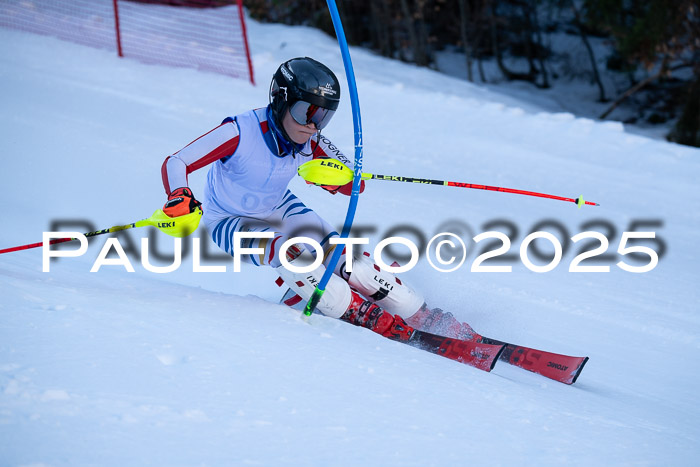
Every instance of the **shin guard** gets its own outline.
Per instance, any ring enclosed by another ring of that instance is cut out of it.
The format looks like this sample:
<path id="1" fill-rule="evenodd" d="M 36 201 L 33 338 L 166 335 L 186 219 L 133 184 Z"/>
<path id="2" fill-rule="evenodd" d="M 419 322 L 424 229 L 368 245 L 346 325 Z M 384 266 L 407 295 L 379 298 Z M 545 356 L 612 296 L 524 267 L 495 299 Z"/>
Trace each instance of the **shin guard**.
<path id="1" fill-rule="evenodd" d="M 403 283 L 393 274 L 382 270 L 366 254 L 360 254 L 353 258 L 352 272 L 348 277 L 347 272 L 343 271 L 343 277 L 347 279 L 350 286 L 391 314 L 398 315 L 405 319 L 415 314 L 424 303 L 424 298 L 412 288 Z"/>
<path id="2" fill-rule="evenodd" d="M 325 315 L 334 318 L 340 318 L 347 310 L 352 299 L 352 294 L 350 288 L 346 282 L 333 273 L 316 308 Z M 276 270 L 286 284 L 304 300 L 308 301 L 322 277 L 326 269 L 323 265 L 308 273 L 299 273 L 290 271 L 283 266 L 279 266 Z M 295 260 L 290 263 L 293 264 L 299 261 Z"/>

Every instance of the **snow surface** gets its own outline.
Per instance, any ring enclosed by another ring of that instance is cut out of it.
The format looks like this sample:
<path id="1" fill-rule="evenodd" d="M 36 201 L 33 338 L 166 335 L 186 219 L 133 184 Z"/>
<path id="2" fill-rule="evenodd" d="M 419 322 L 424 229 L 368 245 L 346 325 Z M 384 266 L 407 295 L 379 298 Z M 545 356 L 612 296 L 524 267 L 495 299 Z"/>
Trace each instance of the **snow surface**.
<path id="1" fill-rule="evenodd" d="M 84 257 L 55 260 L 45 274 L 39 248 L 0 256 L 0 465 L 559 465 L 688 465 L 698 461 L 700 430 L 700 320 L 698 316 L 698 256 L 700 151 L 628 133 L 622 125 L 541 111 L 536 105 L 424 69 L 386 60 L 361 49 L 351 49 L 362 107 L 365 171 L 505 186 L 575 197 L 582 193 L 602 206 L 579 209 L 569 203 L 483 191 L 371 181 L 361 198 L 356 225 L 374 226 L 373 244 L 398 225 L 411 224 L 428 236 L 440 230 L 464 230 L 466 239 L 487 230 L 489 222 L 503 218 L 516 225 L 511 254 L 534 225 L 547 218 L 563 224 L 572 236 L 596 219 L 610 239 L 609 273 L 571 273 L 568 267 L 581 246 L 571 246 L 557 269 L 538 275 L 514 258 L 511 273 L 472 273 L 469 267 L 476 257 L 474 242 L 466 264 L 453 274 L 438 273 L 424 260 L 402 277 L 424 292 L 429 303 L 447 309 L 485 335 L 569 355 L 589 355 L 590 361 L 576 385 L 567 386 L 501 363 L 489 374 L 388 340 L 362 329 L 316 315 L 308 325 L 293 311 L 276 304 L 281 295 L 270 269 L 248 267 L 236 274 L 228 260 L 213 261 L 228 268 L 226 273 L 193 273 L 190 254 L 176 273 L 148 273 L 133 256 L 134 274 L 116 265 L 89 272 L 106 238 L 96 237 Z M 146 218 L 165 201 L 159 171 L 164 158 L 219 123 L 223 118 L 267 103 L 267 79 L 282 60 L 309 55 L 344 73 L 335 39 L 309 28 L 249 22 L 257 87 L 219 75 L 120 60 L 112 53 L 0 28 L 1 150 L 5 201 L 0 248 L 39 241 L 53 220 L 87 220 L 97 229 Z M 633 220 L 659 221 L 652 229 L 668 248 L 655 269 L 642 275 L 622 271 L 614 263 L 641 264 L 616 254 L 621 235 Z M 341 225 L 348 201 L 295 180 L 291 189 L 331 222 Z M 327 133 L 348 155 L 354 154 L 351 112 L 347 93 Z M 202 193 L 205 170 L 189 176 L 194 193 Z M 141 228 L 119 237 L 136 245 L 149 231 Z M 161 250 L 173 241 L 155 234 Z"/>

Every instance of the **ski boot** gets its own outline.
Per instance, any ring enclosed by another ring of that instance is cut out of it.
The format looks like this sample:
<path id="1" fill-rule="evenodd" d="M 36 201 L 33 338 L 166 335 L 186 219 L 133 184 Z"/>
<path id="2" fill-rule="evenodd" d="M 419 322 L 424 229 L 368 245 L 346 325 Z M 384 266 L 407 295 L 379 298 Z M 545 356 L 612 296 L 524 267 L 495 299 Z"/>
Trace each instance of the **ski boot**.
<path id="1" fill-rule="evenodd" d="M 366 300 L 357 293 L 352 290 L 352 300 L 346 312 L 340 319 L 354 325 L 367 328 L 381 335 L 390 339 L 405 342 L 410 340 L 415 330 L 405 322 L 399 315 L 393 315 L 384 310 L 373 302 Z"/>

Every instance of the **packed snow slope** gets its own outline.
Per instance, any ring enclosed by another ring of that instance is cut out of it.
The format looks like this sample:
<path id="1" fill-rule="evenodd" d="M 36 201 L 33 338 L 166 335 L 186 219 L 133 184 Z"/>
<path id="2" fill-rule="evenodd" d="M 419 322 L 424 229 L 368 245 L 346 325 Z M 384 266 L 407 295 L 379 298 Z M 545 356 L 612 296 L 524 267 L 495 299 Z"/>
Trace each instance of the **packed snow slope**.
<path id="1" fill-rule="evenodd" d="M 0 256 L 0 465 L 415 465 L 689 465 L 700 456 L 700 320 L 698 316 L 698 256 L 700 151 L 631 134 L 620 125 L 543 112 L 534 106 L 431 71 L 383 59 L 361 49 L 351 49 L 362 107 L 365 171 L 504 186 L 574 197 L 580 194 L 602 206 L 578 209 L 571 203 L 476 190 L 370 181 L 360 200 L 356 226 L 365 226 L 373 244 L 392 233 L 416 240 L 444 230 L 459 233 L 470 247 L 466 263 L 454 273 L 438 273 L 424 259 L 402 277 L 424 293 L 429 303 L 450 311 L 485 335 L 559 353 L 591 357 L 578 383 L 570 387 L 501 363 L 490 374 L 388 340 L 363 329 L 317 315 L 308 324 L 278 302 L 281 293 L 270 270 L 248 266 L 236 274 L 230 261 L 218 256 L 208 264 L 226 267 L 226 272 L 194 272 L 191 253 L 175 273 L 158 274 L 145 270 L 137 255 L 129 254 L 135 273 L 115 264 L 89 272 L 106 239 L 96 237 L 83 257 L 52 260 L 50 272 L 43 272 L 40 248 Z M 267 104 L 267 81 L 282 60 L 308 54 L 344 75 L 336 40 L 311 29 L 248 22 L 257 86 L 218 75 L 142 64 L 55 39 L 0 29 L 0 112 L 3 210 L 0 248 L 40 241 L 53 222 L 74 222 L 67 230 L 85 231 L 133 222 L 148 216 L 165 201 L 159 172 L 163 159 L 218 124 L 224 117 Z M 610 266 L 610 272 L 569 272 L 569 266 L 583 247 L 572 242 L 555 270 L 535 274 L 517 256 L 524 236 L 545 219 L 543 227 L 562 240 L 589 229 L 609 236 L 608 257 L 592 265 Z M 655 231 L 657 239 L 643 244 L 663 253 L 654 270 L 640 274 L 623 271 L 615 263 L 645 264 L 617 253 L 622 231 Z M 469 239 L 492 229 L 510 235 L 512 259 L 484 265 L 512 265 L 512 272 L 470 272 L 470 268 L 483 246 Z M 341 226 L 348 200 L 295 180 L 290 188 L 328 220 Z M 325 132 L 346 154 L 353 155 L 352 114 L 345 89 L 340 110 Z M 116 238 L 140 253 L 139 239 L 150 236 L 165 253 L 173 239 L 147 229 L 136 229 Z M 206 170 L 189 175 L 194 194 L 201 194 Z"/>

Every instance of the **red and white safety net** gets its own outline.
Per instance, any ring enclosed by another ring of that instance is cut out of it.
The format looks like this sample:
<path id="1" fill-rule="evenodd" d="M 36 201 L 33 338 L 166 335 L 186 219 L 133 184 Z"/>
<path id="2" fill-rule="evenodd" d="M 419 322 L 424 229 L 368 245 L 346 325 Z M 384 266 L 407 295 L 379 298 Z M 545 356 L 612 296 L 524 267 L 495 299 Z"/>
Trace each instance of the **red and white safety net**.
<path id="1" fill-rule="evenodd" d="M 233 1 L 231 5 L 212 7 L 213 0 L 144 0 L 138 1 L 116 0 L 1 0 L 0 5 L 0 26 L 53 36 L 62 39 L 94 47 L 117 50 L 120 45 L 123 56 L 137 59 L 143 62 L 183 67 L 191 67 L 253 81 L 245 28 L 240 2 Z"/>

